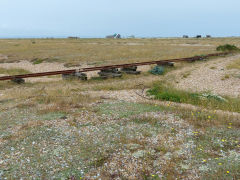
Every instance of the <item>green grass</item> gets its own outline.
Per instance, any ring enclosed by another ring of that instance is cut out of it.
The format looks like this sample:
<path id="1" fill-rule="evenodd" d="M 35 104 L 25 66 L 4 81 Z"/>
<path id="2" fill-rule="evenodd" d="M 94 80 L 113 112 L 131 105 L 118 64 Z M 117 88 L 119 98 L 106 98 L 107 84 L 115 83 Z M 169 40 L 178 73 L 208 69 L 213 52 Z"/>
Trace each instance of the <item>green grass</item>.
<path id="1" fill-rule="evenodd" d="M 35 59 L 31 62 L 33 62 L 33 64 L 40 64 L 45 60 L 41 59 Z"/>
<path id="2" fill-rule="evenodd" d="M 155 99 L 163 100 L 166 101 L 170 101 L 174 102 L 191 104 L 201 106 L 209 109 L 217 109 L 235 112 L 240 112 L 240 99 L 236 98 L 227 97 L 225 96 L 223 97 L 209 93 L 195 93 L 176 89 L 172 87 L 168 86 L 168 87 L 159 82 L 153 85 L 153 86 L 148 92 L 149 95 L 153 95 Z"/>
<path id="3" fill-rule="evenodd" d="M 4 68 L 0 68 L 0 74 L 15 75 L 21 74 L 25 74 L 32 73 L 30 71 L 18 68 L 14 68 L 8 69 Z"/>

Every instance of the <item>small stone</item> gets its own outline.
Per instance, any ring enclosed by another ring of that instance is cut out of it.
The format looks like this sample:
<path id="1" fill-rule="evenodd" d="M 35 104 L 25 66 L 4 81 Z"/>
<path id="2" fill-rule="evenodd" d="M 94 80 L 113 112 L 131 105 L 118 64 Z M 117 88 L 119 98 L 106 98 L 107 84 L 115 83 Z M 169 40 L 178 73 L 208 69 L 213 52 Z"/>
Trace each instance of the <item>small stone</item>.
<path id="1" fill-rule="evenodd" d="M 190 165 L 184 164 L 180 164 L 181 169 L 186 170 L 190 169 Z"/>
<path id="2" fill-rule="evenodd" d="M 163 156 L 164 159 L 169 160 L 171 159 L 172 155 L 172 153 L 168 152 Z"/>
<path id="3" fill-rule="evenodd" d="M 140 150 L 138 151 L 134 153 L 133 152 L 133 157 L 137 158 L 141 158 L 144 157 L 145 153 L 146 155 L 146 151 L 142 150 Z"/>

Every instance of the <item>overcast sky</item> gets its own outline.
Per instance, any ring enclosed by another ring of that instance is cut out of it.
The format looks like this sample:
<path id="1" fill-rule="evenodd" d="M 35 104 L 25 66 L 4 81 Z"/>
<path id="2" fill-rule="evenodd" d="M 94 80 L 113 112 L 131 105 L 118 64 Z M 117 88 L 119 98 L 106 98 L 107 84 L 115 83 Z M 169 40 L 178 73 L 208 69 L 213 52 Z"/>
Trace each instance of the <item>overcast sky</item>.
<path id="1" fill-rule="evenodd" d="M 125 36 L 132 34 L 139 37 L 170 37 L 181 36 L 185 34 L 192 36 L 198 34 L 204 35 L 209 34 L 216 36 L 240 36 L 240 0 L 117 0 L 26 0 L 0 0 L 0 38 L 13 37 L 64 37 L 68 36 L 91 37 L 103 37 L 108 34 L 119 33 Z"/>

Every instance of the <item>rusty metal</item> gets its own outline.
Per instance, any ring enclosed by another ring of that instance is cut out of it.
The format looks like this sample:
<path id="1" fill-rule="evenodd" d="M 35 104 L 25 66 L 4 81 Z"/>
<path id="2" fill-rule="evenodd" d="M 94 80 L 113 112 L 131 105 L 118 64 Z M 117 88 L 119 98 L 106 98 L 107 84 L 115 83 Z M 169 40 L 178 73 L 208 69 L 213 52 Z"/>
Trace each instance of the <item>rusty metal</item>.
<path id="1" fill-rule="evenodd" d="M 48 76 L 64 74 L 71 74 L 77 72 L 85 72 L 101 70 L 113 68 L 119 68 L 135 66 L 151 65 L 154 64 L 163 65 L 167 63 L 168 62 L 181 62 L 188 61 L 193 62 L 191 61 L 201 60 L 205 58 L 216 56 L 222 56 L 230 54 L 227 52 L 224 53 L 218 53 L 210 54 L 203 56 L 197 56 L 186 58 L 173 59 L 163 60 L 154 61 L 146 62 L 134 63 L 124 64 L 114 65 L 102 66 L 86 68 L 69 70 L 55 71 L 48 72 L 34 73 L 20 75 L 6 76 L 0 77 L 0 81 L 17 79 L 24 78 L 37 77 Z"/>

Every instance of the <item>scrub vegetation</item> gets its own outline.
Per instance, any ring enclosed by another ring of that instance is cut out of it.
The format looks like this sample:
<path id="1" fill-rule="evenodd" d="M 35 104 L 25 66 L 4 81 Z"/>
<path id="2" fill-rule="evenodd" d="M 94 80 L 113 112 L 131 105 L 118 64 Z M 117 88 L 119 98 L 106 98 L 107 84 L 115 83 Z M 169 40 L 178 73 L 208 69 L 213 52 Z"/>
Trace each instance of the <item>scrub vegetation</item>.
<path id="1" fill-rule="evenodd" d="M 188 63 L 177 63 L 172 67 L 164 67 L 164 73 L 152 73 L 148 71 L 155 66 L 142 67 L 140 75 L 130 75 L 124 74 L 121 78 L 107 79 L 92 78 L 87 81 L 71 80 L 62 80 L 59 76 L 55 78 L 35 79 L 35 81 L 27 80 L 25 84 L 16 84 L 6 81 L 0 82 L 0 179 L 150 179 L 154 180 L 167 179 L 240 179 L 240 97 L 240 91 L 223 93 L 222 89 L 237 89 L 239 80 L 237 76 L 239 54 L 233 52 L 232 56 L 214 57 L 204 61 Z M 76 65 L 89 63 L 89 66 L 129 62 L 137 62 L 191 56 L 216 52 L 216 47 L 222 44 L 234 44 L 240 48 L 240 38 L 207 38 L 205 39 L 77 39 L 10 39 L 0 40 L 0 53 L 9 58 L 0 59 L 0 74 L 14 74 L 29 73 L 29 70 L 18 68 L 4 68 L 4 64 L 21 60 L 28 60 L 33 67 L 45 67 L 45 62 L 49 67 L 49 61 L 54 67 L 57 63 Z M 214 84 L 214 88 L 201 91 L 197 88 L 189 89 L 194 86 L 201 87 L 206 84 L 210 85 Z M 180 84 L 197 76 L 187 89 L 181 88 Z M 211 76 L 210 80 L 205 77 L 203 82 L 197 80 L 208 72 Z M 195 74 L 198 69 L 208 69 L 202 74 Z M 223 81 L 221 79 L 224 74 L 232 74 Z"/>

